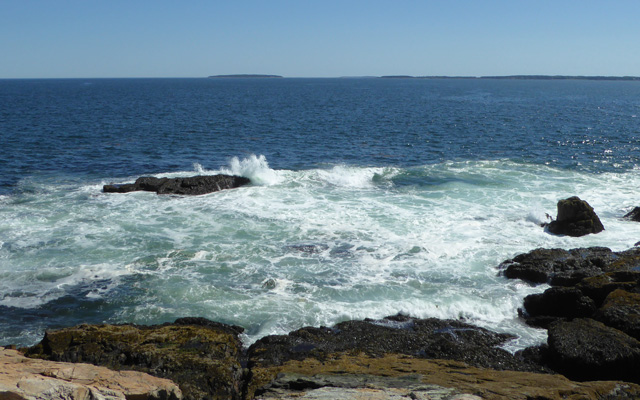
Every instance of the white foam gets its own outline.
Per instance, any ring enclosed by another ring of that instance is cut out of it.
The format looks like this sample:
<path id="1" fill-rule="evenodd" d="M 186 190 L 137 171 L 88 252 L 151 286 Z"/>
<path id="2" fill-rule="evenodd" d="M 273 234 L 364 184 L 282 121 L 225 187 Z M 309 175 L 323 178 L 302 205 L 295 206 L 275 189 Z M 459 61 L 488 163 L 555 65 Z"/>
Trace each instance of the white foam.
<path id="1" fill-rule="evenodd" d="M 246 177 L 250 179 L 253 184 L 260 185 L 275 185 L 280 183 L 284 180 L 279 172 L 270 168 L 265 156 L 261 155 L 260 156 L 252 155 L 241 160 L 239 158 L 235 157 L 230 160 L 229 167 L 221 169 L 221 173 Z"/>
<path id="2" fill-rule="evenodd" d="M 381 172 L 383 168 L 361 168 L 338 165 L 329 170 L 321 170 L 317 171 L 317 176 L 322 180 L 332 185 L 349 188 L 368 188 L 373 186 L 373 178 L 375 174 Z"/>
<path id="3" fill-rule="evenodd" d="M 89 298 L 110 298 L 125 274 L 143 277 L 136 284 L 137 299 L 117 312 L 114 322 L 155 323 L 186 315 L 201 315 L 248 327 L 247 340 L 252 341 L 266 334 L 285 333 L 305 325 L 331 325 L 349 318 L 381 318 L 401 311 L 417 317 L 461 318 L 488 328 L 515 333 L 522 338 L 513 348 L 543 341 L 540 331 L 520 324 L 516 315 L 525 295 L 544 290 L 497 276 L 499 262 L 538 247 L 571 247 L 605 246 L 622 251 L 640 240 L 640 224 L 619 218 L 636 204 L 640 170 L 597 175 L 505 161 L 452 162 L 416 167 L 409 170 L 341 165 L 329 168 L 298 171 L 272 170 L 262 155 L 232 160 L 224 172 L 247 176 L 257 184 L 204 196 L 158 196 L 147 193 L 134 193 L 124 196 L 101 194 L 99 185 L 92 184 L 72 192 L 55 186 L 25 201 L 8 201 L 2 210 L 0 260 L 0 293 L 7 293 L 0 304 L 31 308 L 84 288 Z M 576 195 L 588 201 L 600 216 L 607 230 L 599 234 L 577 238 L 549 235 L 539 225 L 548 213 L 555 217 L 557 200 Z M 53 270 L 50 280 L 34 279 L 35 270 Z M 196 173 L 213 173 L 197 165 L 193 166 Z M 270 278 L 276 285 L 269 289 L 262 286 Z M 397 176 L 410 178 L 396 185 Z M 90 286 L 96 280 L 104 284 Z"/>
<path id="4" fill-rule="evenodd" d="M 101 265 L 84 266 L 80 268 L 42 268 L 37 271 L 31 271 L 19 277 L 8 286 L 0 289 L 5 294 L 0 300 L 0 305 L 22 308 L 33 308 L 47 303 L 69 294 L 69 288 L 83 293 L 89 299 L 96 299 L 101 297 L 118 286 L 120 277 L 127 274 L 126 271 L 116 268 L 108 264 L 99 264 Z"/>

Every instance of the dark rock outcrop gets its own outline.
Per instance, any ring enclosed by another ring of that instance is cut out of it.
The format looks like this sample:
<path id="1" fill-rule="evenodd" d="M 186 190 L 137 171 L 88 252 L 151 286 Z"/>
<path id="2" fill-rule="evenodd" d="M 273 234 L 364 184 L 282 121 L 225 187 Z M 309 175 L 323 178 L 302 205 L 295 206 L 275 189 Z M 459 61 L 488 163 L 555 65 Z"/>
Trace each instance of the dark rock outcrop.
<path id="1" fill-rule="evenodd" d="M 573 236 L 575 237 L 603 231 L 604 227 L 591 206 L 585 201 L 576 196 L 561 200 L 557 204 L 557 218 L 546 226 L 550 232 L 556 234 Z"/>
<path id="2" fill-rule="evenodd" d="M 595 313 L 594 318 L 612 327 L 624 332 L 635 339 L 640 340 L 640 294 L 636 293 L 632 293 L 621 289 L 617 289 L 608 295 L 602 307 Z"/>
<path id="3" fill-rule="evenodd" d="M 571 379 L 584 380 L 611 380 L 616 379 L 634 382 L 640 382 L 640 341 L 633 338 L 616 329 L 612 328 L 592 319 L 584 318 L 571 321 L 557 321 L 550 326 L 548 342 L 549 348 L 549 354 L 554 369 L 562 373 Z"/>
<path id="4" fill-rule="evenodd" d="M 517 256 L 502 263 L 499 268 L 503 270 L 504 276 L 511 279 L 520 279 L 535 283 L 546 283 L 559 286 L 571 286 L 580 282 L 585 278 L 598 276 L 604 273 L 619 271 L 629 271 L 640 267 L 640 248 L 634 248 L 620 252 L 614 252 L 604 247 L 593 247 L 589 248 L 579 248 L 570 250 L 556 249 L 538 249 Z"/>
<path id="5" fill-rule="evenodd" d="M 201 318 L 182 318 L 173 323 L 153 326 L 121 325 L 84 325 L 48 332 L 40 343 L 27 351 L 26 356 L 61 362 L 80 362 L 103 366 L 116 370 L 133 370 L 147 373 L 154 376 L 169 379 L 178 384 L 185 399 L 239 399 L 241 395 L 242 368 L 240 363 L 241 343 L 238 336 L 243 330 L 239 327 L 226 325 Z"/>
<path id="6" fill-rule="evenodd" d="M 393 359 L 415 360 L 419 364 L 421 360 L 443 359 L 463 362 L 469 366 L 502 370 L 524 371 L 541 373 L 551 371 L 536 363 L 510 353 L 498 347 L 513 337 L 506 334 L 499 334 L 455 320 L 419 319 L 401 315 L 397 315 L 380 320 L 349 321 L 338 324 L 331 328 L 324 327 L 318 328 L 306 327 L 285 335 L 270 336 L 260 339 L 248 349 L 248 365 L 251 371 L 251 378 L 247 389 L 250 398 L 256 391 L 260 392 L 265 385 L 269 385 L 282 372 L 286 370 L 286 365 L 305 365 L 319 363 L 323 365 L 335 360 L 351 359 L 354 364 L 372 365 L 383 365 Z"/>
<path id="7" fill-rule="evenodd" d="M 524 310 L 521 314 L 528 324 L 549 329 L 548 346 L 540 348 L 538 352 L 529 349 L 530 359 L 535 359 L 574 380 L 615 379 L 640 383 L 640 271 L 640 249 L 634 248 L 621 252 L 614 252 L 605 248 L 589 248 L 568 250 L 554 249 L 550 250 L 540 249 L 520 255 L 502 264 L 504 275 L 510 278 L 519 278 L 540 283 L 548 283 L 553 286 L 542 293 L 528 296 L 524 299 Z"/>
<path id="8" fill-rule="evenodd" d="M 172 178 L 140 177 L 133 184 L 107 185 L 103 185 L 103 192 L 108 193 L 125 193 L 135 191 L 150 191 L 159 194 L 194 195 L 200 195 L 227 189 L 236 188 L 250 183 L 249 178 L 229 175 L 217 174 L 219 175 L 198 176 L 179 178 Z"/>
<path id="9" fill-rule="evenodd" d="M 640 207 L 635 207 L 635 208 L 624 216 L 624 218 L 629 219 L 633 221 L 640 222 Z"/>
<path id="10" fill-rule="evenodd" d="M 547 323 L 558 318 L 590 317 L 595 312 L 596 308 L 594 301 L 590 298 L 584 295 L 578 288 L 572 287 L 553 287 L 540 294 L 528 295 L 524 300 L 524 306 L 528 316 L 527 322 L 531 325 L 545 327 L 547 327 Z"/>
<path id="11" fill-rule="evenodd" d="M 335 353 L 366 354 L 373 357 L 377 357 L 387 354 L 401 354 L 420 358 L 447 359 L 461 361 L 473 366 L 489 368 L 531 371 L 545 371 L 539 366 L 515 357 L 498 346 L 516 337 L 506 334 L 500 334 L 455 320 L 419 319 L 399 314 L 380 320 L 346 321 L 338 324 L 331 328 L 323 327 L 306 327 L 292 332 L 287 335 L 275 335 L 262 338 L 248 349 L 249 361 L 263 365 L 277 365 L 287 360 L 300 360 L 310 357 L 322 360 Z"/>

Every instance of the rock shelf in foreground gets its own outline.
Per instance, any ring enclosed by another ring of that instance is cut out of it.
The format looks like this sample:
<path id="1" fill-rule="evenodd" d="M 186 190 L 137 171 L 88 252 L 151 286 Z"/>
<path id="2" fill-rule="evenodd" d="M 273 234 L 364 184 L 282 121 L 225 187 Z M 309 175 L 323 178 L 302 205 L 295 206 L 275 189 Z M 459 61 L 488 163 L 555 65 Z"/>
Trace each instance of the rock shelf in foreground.
<path id="1" fill-rule="evenodd" d="M 86 364 L 54 362 L 28 358 L 15 350 L 0 348 L 0 399 L 17 400 L 45 399 L 104 400 L 181 400 L 182 395 L 177 385 L 168 380 L 155 377 L 140 372 L 130 371 L 114 371 L 107 368 Z"/>
<path id="2" fill-rule="evenodd" d="M 640 385 L 619 381 L 574 382 L 561 375 L 554 374 L 526 351 L 514 355 L 498 348 L 512 336 L 496 333 L 455 320 L 421 319 L 398 315 L 378 320 L 347 321 L 331 327 L 305 327 L 286 335 L 266 336 L 245 351 L 241 351 L 238 336 L 243 329 L 199 318 L 182 318 L 173 323 L 154 326 L 114 325 L 84 325 L 48 332 L 42 342 L 25 351 L 30 357 L 92 363 L 107 366 L 115 370 L 136 370 L 172 380 L 179 385 L 185 399 L 431 399 L 454 400 L 501 399 L 578 399 L 639 398 Z"/>

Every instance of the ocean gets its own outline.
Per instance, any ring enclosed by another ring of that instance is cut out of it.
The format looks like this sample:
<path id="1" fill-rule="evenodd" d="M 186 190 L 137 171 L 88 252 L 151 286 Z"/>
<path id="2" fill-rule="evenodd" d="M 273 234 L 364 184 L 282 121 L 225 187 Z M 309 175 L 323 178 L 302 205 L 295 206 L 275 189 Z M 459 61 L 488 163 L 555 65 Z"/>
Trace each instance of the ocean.
<path id="1" fill-rule="evenodd" d="M 513 351 L 546 341 L 546 331 L 526 326 L 516 315 L 525 295 L 542 292 L 547 286 L 507 280 L 498 273 L 500 262 L 536 248 L 604 246 L 623 251 L 640 241 L 640 224 L 620 218 L 640 202 L 640 82 L 446 79 L 122 79 L 0 80 L 0 344 L 32 345 L 41 339 L 45 330 L 85 323 L 162 323 L 191 315 L 246 327 L 243 339 L 247 345 L 268 334 L 283 334 L 306 325 L 327 326 L 349 319 L 379 318 L 401 312 L 412 316 L 460 319 L 496 331 L 517 335 L 506 347 Z M 175 177 L 220 173 L 240 174 L 253 180 L 250 186 L 195 197 L 163 196 L 145 192 L 110 194 L 101 192 L 103 184 L 132 182 L 139 176 Z M 540 227 L 549 214 L 555 217 L 557 200 L 575 195 L 589 202 L 604 223 L 605 232 L 578 238 L 551 235 Z"/>

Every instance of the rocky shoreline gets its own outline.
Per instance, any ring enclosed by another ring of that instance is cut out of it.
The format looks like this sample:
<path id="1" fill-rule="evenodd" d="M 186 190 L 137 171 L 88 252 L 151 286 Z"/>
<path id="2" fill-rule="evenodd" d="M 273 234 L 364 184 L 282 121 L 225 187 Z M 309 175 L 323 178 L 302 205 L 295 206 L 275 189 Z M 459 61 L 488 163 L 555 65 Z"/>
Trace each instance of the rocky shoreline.
<path id="1" fill-rule="evenodd" d="M 28 357 L 58 362 L 95 364 L 116 371 L 134 371 L 169 380 L 178 385 L 184 399 L 422 399 L 632 399 L 640 396 L 640 247 L 618 252 L 602 247 L 571 249 L 537 249 L 504 262 L 497 268 L 507 279 L 521 279 L 532 284 L 550 284 L 545 292 L 526 297 L 520 315 L 529 324 L 548 329 L 549 336 L 547 344 L 528 348 L 513 354 L 500 347 L 513 336 L 497 333 L 456 320 L 421 319 L 399 314 L 378 320 L 345 321 L 330 327 L 305 327 L 284 335 L 266 336 L 247 348 L 243 348 L 240 338 L 243 328 L 199 318 L 181 318 L 172 323 L 152 326 L 122 325 L 84 325 L 47 332 L 40 344 L 20 350 Z M 169 399 L 167 390 L 160 396 L 146 395 L 148 399 Z"/>
<path id="2" fill-rule="evenodd" d="M 284 335 L 267 336 L 245 349 L 240 339 L 243 328 L 199 318 L 181 318 L 172 323 L 150 326 L 124 325 L 84 325 L 46 332 L 40 344 L 18 351 L 10 349 L 0 350 L 0 399 L 60 398 L 87 399 L 105 398 L 138 400 L 213 399 L 489 399 L 640 399 L 640 247 L 618 252 L 601 247 L 571 249 L 537 249 L 505 261 L 497 267 L 498 273 L 509 279 L 520 279 L 532 285 L 546 284 L 551 286 L 542 293 L 526 297 L 518 315 L 528 324 L 549 330 L 547 344 L 525 349 L 513 354 L 500 347 L 513 336 L 494 332 L 456 320 L 422 319 L 400 314 L 377 320 L 344 321 L 331 327 L 305 327 Z M 107 383 L 95 378 L 112 374 L 104 371 L 129 371 L 148 386 L 143 390 L 136 387 Z M 594 223 L 569 221 L 569 235 L 583 229 L 593 232 Z M 592 214 L 579 198 L 567 199 Z M 80 379 L 80 389 L 68 389 L 74 379 Z M 578 215 L 580 221 L 585 221 L 585 214 L 565 211 L 565 215 Z M 92 365 L 109 368 L 97 373 Z M 23 367 L 40 363 L 26 372 Z M 564 225 L 567 218 L 558 218 Z"/>

